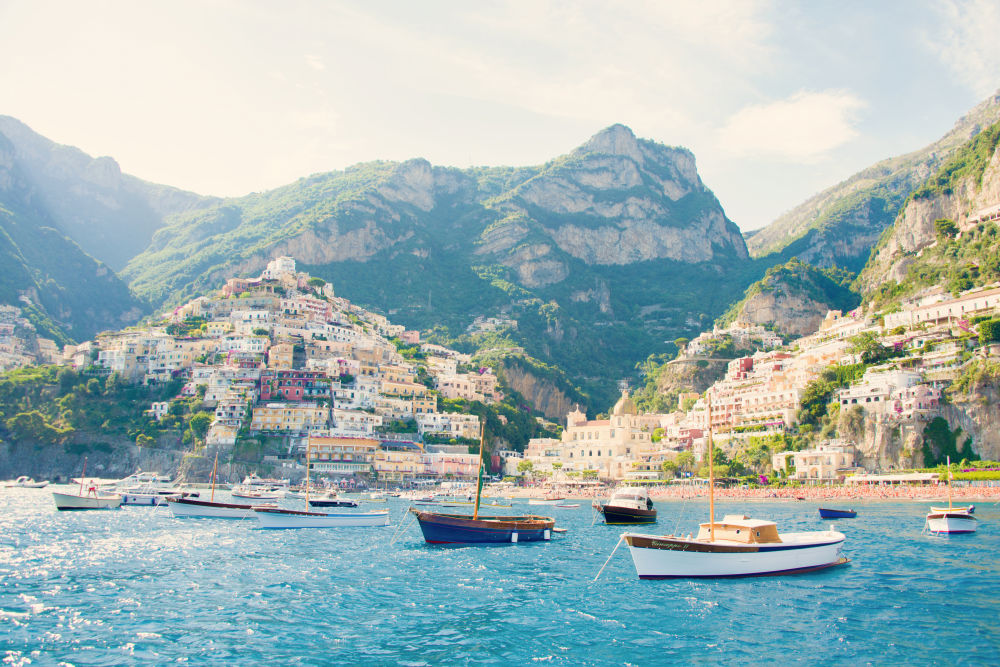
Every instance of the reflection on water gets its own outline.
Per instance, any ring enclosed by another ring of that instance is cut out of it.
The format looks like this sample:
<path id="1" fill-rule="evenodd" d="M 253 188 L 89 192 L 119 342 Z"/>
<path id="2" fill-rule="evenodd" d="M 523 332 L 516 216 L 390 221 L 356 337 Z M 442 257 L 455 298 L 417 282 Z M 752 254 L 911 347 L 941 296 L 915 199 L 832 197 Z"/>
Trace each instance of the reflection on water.
<path id="1" fill-rule="evenodd" d="M 999 583 L 1000 512 L 993 506 L 979 508 L 980 530 L 976 535 L 945 538 L 922 534 L 924 506 L 916 503 L 855 503 L 860 518 L 836 523 L 848 537 L 844 553 L 854 561 L 848 567 L 793 577 L 714 581 L 639 582 L 625 548 L 620 548 L 596 584 L 593 579 L 623 530 L 592 523 L 591 509 L 549 509 L 569 531 L 548 543 L 444 548 L 424 544 L 414 523 L 392 541 L 401 521 L 408 521 L 405 503 L 391 498 L 392 527 L 263 531 L 253 522 L 173 518 L 167 508 L 127 507 L 117 511 L 61 513 L 54 510 L 49 489 L 0 490 L 0 634 L 9 664 L 163 664 L 168 662 L 319 665 L 341 662 L 427 664 L 460 662 L 594 664 L 685 662 L 790 662 L 924 664 L 994 662 L 997 643 L 995 591 Z M 749 504 L 718 503 L 717 514 L 745 510 L 757 517 L 775 519 L 785 531 L 826 529 L 814 506 L 799 501 Z M 659 502 L 659 532 L 693 531 L 707 515 L 704 501 Z"/>

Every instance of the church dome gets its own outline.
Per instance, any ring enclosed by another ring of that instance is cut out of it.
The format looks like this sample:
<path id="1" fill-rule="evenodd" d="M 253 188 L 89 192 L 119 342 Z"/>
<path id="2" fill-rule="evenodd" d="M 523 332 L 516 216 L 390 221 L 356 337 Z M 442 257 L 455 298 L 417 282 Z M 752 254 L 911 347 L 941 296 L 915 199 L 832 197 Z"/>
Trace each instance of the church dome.
<path id="1" fill-rule="evenodd" d="M 634 401 L 629 397 L 627 389 L 623 392 L 621 397 L 612 410 L 612 416 L 636 415 L 637 411 Z"/>

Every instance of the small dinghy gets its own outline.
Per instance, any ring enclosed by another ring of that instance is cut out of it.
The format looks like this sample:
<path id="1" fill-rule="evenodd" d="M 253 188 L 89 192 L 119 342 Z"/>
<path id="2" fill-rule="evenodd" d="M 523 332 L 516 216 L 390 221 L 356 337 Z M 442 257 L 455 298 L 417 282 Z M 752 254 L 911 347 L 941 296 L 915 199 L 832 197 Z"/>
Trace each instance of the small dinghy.
<path id="1" fill-rule="evenodd" d="M 856 518 L 857 513 L 854 509 L 846 510 L 826 508 L 819 508 L 819 513 L 821 518 L 828 519 L 851 518 Z"/>

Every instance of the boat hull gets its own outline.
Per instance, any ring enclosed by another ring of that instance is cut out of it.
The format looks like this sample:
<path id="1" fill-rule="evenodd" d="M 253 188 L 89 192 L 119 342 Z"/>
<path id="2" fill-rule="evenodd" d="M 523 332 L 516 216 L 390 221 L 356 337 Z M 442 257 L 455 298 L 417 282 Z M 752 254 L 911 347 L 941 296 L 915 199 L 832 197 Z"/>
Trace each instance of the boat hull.
<path id="1" fill-rule="evenodd" d="M 355 513 L 328 513 L 306 512 L 269 508 L 257 508 L 254 513 L 261 528 L 277 529 L 292 528 L 321 528 L 386 526 L 390 523 L 388 510 L 371 512 Z"/>
<path id="2" fill-rule="evenodd" d="M 605 519 L 606 524 L 610 525 L 651 524 L 657 522 L 657 513 L 656 509 L 648 510 L 605 504 L 599 508 Z"/>
<path id="3" fill-rule="evenodd" d="M 978 522 L 976 518 L 966 513 L 960 512 L 942 512 L 928 514 L 926 518 L 926 525 L 928 530 L 934 534 L 955 534 L 972 533 L 976 532 Z"/>
<path id="4" fill-rule="evenodd" d="M 474 520 L 471 515 L 456 515 L 410 510 L 415 514 L 426 542 L 434 544 L 449 544 L 514 543 L 550 540 L 555 523 L 554 518 L 537 516 L 482 516 Z"/>
<path id="5" fill-rule="evenodd" d="M 183 498 L 169 498 L 167 502 L 174 517 L 181 518 L 206 518 L 239 519 L 251 518 L 254 516 L 253 505 L 194 500 Z"/>
<path id="6" fill-rule="evenodd" d="M 543 506 L 553 506 L 564 502 L 567 500 L 564 498 L 552 499 L 546 499 L 532 498 L 528 500 L 528 505 Z"/>
<path id="7" fill-rule="evenodd" d="M 828 519 L 851 518 L 856 518 L 857 512 L 853 510 L 841 510 L 825 508 L 819 508 L 819 513 L 822 518 Z"/>
<path id="8" fill-rule="evenodd" d="M 73 494 L 66 494 L 53 492 L 53 498 L 58 511 L 80 510 L 118 509 L 121 505 L 122 498 L 118 495 L 110 495 L 106 496 L 94 495 L 86 495 L 82 496 Z"/>
<path id="9" fill-rule="evenodd" d="M 843 564 L 849 561 L 841 556 L 841 548 L 845 537 L 841 532 L 798 533 L 783 536 L 785 542 L 770 544 L 741 544 L 730 542 L 710 542 L 689 539 L 627 533 L 622 536 L 628 545 L 639 579 L 695 578 L 725 578 L 789 574 L 813 571 Z"/>

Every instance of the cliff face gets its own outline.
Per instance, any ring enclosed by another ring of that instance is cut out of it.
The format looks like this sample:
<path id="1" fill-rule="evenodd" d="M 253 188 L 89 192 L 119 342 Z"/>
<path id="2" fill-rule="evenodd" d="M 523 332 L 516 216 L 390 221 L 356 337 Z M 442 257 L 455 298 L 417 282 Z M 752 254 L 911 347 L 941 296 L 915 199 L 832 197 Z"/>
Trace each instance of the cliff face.
<path id="1" fill-rule="evenodd" d="M 900 214 L 889 234 L 876 249 L 857 281 L 857 285 L 863 294 L 872 293 L 887 281 L 903 282 L 909 269 L 925 250 L 939 243 L 935 228 L 935 221 L 942 218 L 954 221 L 960 231 L 965 232 L 971 228 L 976 212 L 984 208 L 1000 204 L 1000 150 L 994 150 L 985 165 L 981 177 L 977 173 L 969 174 L 950 186 L 947 191 L 930 196 L 910 199 Z M 942 257 L 938 264 L 948 261 Z"/>
<path id="2" fill-rule="evenodd" d="M 536 410 L 542 413 L 548 418 L 563 423 L 566 415 L 574 409 L 575 405 L 567 395 L 552 383 L 546 380 L 538 378 L 528 371 L 518 366 L 510 364 L 503 364 L 500 369 L 508 386 L 522 395 L 531 405 Z"/>
<path id="3" fill-rule="evenodd" d="M 760 292 L 745 301 L 738 317 L 738 321 L 773 327 L 785 333 L 802 336 L 815 332 L 830 308 L 829 304 L 820 302 L 799 294 L 790 294 L 784 291 Z"/>

